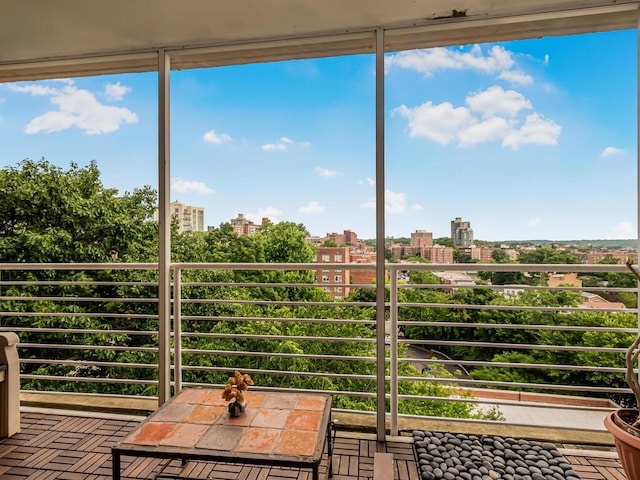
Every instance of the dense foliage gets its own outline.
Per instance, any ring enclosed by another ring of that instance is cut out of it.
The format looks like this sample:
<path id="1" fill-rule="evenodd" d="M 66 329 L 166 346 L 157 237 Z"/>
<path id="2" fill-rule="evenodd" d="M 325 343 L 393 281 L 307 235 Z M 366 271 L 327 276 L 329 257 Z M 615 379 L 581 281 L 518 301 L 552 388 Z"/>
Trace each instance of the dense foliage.
<path id="1" fill-rule="evenodd" d="M 183 381 L 195 384 L 224 384 L 231 370 L 249 371 L 258 385 L 281 388 L 300 387 L 333 391 L 337 408 L 375 409 L 374 306 L 369 302 L 333 302 L 327 292 L 314 285 L 313 271 L 271 270 L 188 269 L 182 273 Z M 157 376 L 157 270 L 141 268 L 105 270 L 12 270 L 1 273 L 2 295 L 0 306 L 2 326 L 19 331 L 21 341 L 23 389 L 154 395 Z M 0 171 L 0 190 L 4 200 L 0 208 L 0 262 L 17 263 L 150 262 L 157 261 L 158 244 L 157 225 L 151 220 L 156 202 L 155 193 L 148 186 L 123 195 L 102 185 L 97 164 L 65 170 L 44 161 L 27 161 Z M 179 232 L 172 226 L 172 258 L 173 262 L 270 263 L 308 263 L 315 260 L 315 248 L 306 241 L 307 231 L 301 223 L 264 224 L 254 236 L 238 236 L 226 222 L 209 232 Z M 401 401 L 400 410 L 408 413 L 473 418 L 499 418 L 497 411 L 482 412 L 469 402 L 423 401 Z M 458 391 L 440 382 L 402 382 L 399 390 L 406 395 L 446 397 Z M 406 362 L 399 373 L 404 376 L 427 377 Z M 370 398 L 348 392 L 369 392 Z"/>

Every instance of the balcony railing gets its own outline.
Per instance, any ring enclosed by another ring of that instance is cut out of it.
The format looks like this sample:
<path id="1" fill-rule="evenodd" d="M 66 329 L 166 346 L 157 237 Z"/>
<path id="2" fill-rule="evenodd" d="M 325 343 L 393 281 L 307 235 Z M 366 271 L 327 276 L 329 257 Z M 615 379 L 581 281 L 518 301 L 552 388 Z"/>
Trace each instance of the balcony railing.
<path id="1" fill-rule="evenodd" d="M 357 296 L 333 301 L 312 278 L 317 270 L 374 270 L 374 264 L 172 264 L 172 365 L 172 388 L 220 385 L 236 367 L 254 376 L 258 389 L 305 389 L 333 394 L 337 407 L 346 410 L 375 410 L 377 388 L 385 388 L 391 433 L 397 433 L 399 417 L 417 415 L 459 415 L 461 410 L 443 408 L 457 404 L 467 413 L 514 404 L 538 407 L 535 394 L 555 403 L 556 408 L 605 409 L 583 398 L 621 398 L 630 391 L 624 386 L 624 353 L 629 337 L 636 334 L 638 309 L 615 307 L 588 309 L 574 303 L 546 305 L 543 296 L 553 293 L 637 294 L 637 288 L 517 285 L 470 285 L 417 284 L 400 281 L 413 271 L 514 272 L 530 275 L 569 272 L 586 274 L 628 273 L 621 265 L 421 264 L 387 264 L 388 280 L 384 319 L 376 319 L 375 284 L 331 283 L 329 287 L 360 289 Z M 16 331 L 21 337 L 22 388 L 26 390 L 103 393 L 154 397 L 158 386 L 158 329 L 157 264 L 112 264 L 0 264 L 0 331 Z M 376 327 L 385 328 L 385 358 L 376 358 Z M 387 366 L 384 385 L 378 383 L 375 365 L 381 360 Z M 541 299 L 539 303 L 522 301 L 522 292 Z M 552 352 L 556 362 L 545 362 L 541 352 Z M 482 418 L 500 420 L 496 410 Z M 536 380 L 526 381 L 527 373 L 543 371 L 545 375 L 528 375 Z M 588 378 L 588 382 L 575 384 L 575 378 Z M 517 392 L 512 398 L 504 391 Z"/>

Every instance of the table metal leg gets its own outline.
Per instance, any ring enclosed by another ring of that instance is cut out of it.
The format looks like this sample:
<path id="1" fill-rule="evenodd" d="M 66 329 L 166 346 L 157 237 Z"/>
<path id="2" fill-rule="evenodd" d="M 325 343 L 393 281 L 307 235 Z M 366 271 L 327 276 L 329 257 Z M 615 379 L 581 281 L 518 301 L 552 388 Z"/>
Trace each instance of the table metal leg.
<path id="1" fill-rule="evenodd" d="M 112 452 L 112 479 L 115 480 L 120 480 L 120 454 L 115 452 Z"/>
<path id="2" fill-rule="evenodd" d="M 333 473 L 333 461 L 332 463 L 333 448 L 337 431 L 335 422 L 331 421 L 328 423 L 327 434 L 327 438 L 328 460 L 328 477 L 332 477 Z"/>

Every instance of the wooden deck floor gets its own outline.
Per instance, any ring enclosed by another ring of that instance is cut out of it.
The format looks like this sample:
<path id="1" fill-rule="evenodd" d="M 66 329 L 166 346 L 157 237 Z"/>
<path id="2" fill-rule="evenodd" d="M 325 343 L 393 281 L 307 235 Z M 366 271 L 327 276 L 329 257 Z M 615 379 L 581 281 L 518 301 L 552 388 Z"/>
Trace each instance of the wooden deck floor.
<path id="1" fill-rule="evenodd" d="M 111 461 L 110 448 L 138 425 L 138 421 L 131 419 L 119 419 L 107 416 L 83 416 L 76 414 L 34 412 L 22 413 L 22 432 L 10 438 L 0 440 L 0 480 L 111 480 Z M 122 457 L 122 480 L 206 479 L 243 480 L 311 480 L 311 472 L 295 469 L 260 467 L 231 464 L 192 462 L 183 467 L 178 461 Z M 338 432 L 334 454 L 334 480 L 370 480 L 373 476 L 373 460 L 378 444 L 370 436 Z M 562 452 L 583 480 L 626 480 L 620 465 L 610 452 L 584 454 L 575 449 Z M 386 443 L 381 450 L 394 454 L 395 464 L 395 480 L 419 480 L 411 442 L 401 440 Z M 321 479 L 326 475 L 326 459 L 321 468 Z"/>

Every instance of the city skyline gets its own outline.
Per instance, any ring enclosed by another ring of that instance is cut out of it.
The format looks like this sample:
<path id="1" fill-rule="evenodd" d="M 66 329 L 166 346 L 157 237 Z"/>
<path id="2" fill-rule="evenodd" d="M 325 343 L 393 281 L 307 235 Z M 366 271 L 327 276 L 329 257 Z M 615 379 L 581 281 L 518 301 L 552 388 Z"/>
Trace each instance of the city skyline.
<path id="1" fill-rule="evenodd" d="M 488 241 L 544 239 L 548 240 L 637 238 L 636 30 L 583 35 L 402 52 L 387 54 L 385 79 L 386 163 L 386 237 L 405 237 L 417 229 L 430 229 L 436 238 L 449 236 L 450 221 L 457 216 L 471 222 L 475 238 Z M 218 226 L 241 212 L 258 224 L 263 217 L 303 223 L 313 236 L 352 228 L 360 238 L 375 238 L 375 84 L 373 55 L 351 56 L 179 71 L 171 73 L 171 200 L 205 208 L 205 225 Z M 144 73 L 17 83 L 0 85 L 0 167 L 14 166 L 23 158 L 44 158 L 64 168 L 73 162 L 83 166 L 96 159 L 105 185 L 123 192 L 147 184 L 157 189 L 157 74 Z"/>

